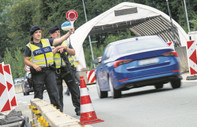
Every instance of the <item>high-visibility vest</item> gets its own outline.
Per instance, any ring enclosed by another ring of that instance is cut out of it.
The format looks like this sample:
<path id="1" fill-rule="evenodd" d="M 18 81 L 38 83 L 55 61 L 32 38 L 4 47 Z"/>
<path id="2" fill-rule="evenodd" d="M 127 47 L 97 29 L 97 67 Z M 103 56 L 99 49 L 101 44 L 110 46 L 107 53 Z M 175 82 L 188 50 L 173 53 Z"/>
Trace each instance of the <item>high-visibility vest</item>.
<path id="1" fill-rule="evenodd" d="M 60 53 L 55 53 L 54 57 L 55 65 L 56 63 L 56 68 L 60 68 L 61 66 L 65 66 L 66 65 L 64 61 L 61 57 Z M 72 56 L 70 55 L 68 55 L 68 59 L 72 67 L 73 64 L 74 65 Z M 64 43 L 63 41 L 61 45 L 69 47 L 69 43 L 66 41 L 64 41 Z M 54 46 L 51 48 L 56 48 Z M 67 55 L 67 52 L 64 53 Z"/>
<path id="2" fill-rule="evenodd" d="M 69 55 L 68 58 L 69 56 L 69 61 L 71 64 L 71 66 L 75 66 L 74 65 L 75 60 L 74 62 L 74 56 Z"/>
<path id="3" fill-rule="evenodd" d="M 73 62 L 74 67 L 76 68 L 79 64 L 79 63 L 80 62 L 76 61 L 76 57 L 74 56 L 72 56 Z"/>
<path id="4" fill-rule="evenodd" d="M 33 63 L 42 67 L 47 67 L 53 64 L 54 63 L 52 49 L 48 39 L 41 39 L 42 47 L 42 48 L 39 47 L 35 45 L 30 42 L 26 45 L 31 51 L 32 53 L 31 58 L 30 56 L 30 61 Z"/>

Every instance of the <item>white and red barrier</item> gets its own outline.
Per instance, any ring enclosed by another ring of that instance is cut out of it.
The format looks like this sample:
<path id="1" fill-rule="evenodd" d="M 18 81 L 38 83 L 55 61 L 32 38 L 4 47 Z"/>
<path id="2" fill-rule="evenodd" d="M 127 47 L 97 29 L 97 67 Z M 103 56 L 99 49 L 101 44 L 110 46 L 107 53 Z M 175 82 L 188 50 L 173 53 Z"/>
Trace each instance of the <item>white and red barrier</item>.
<path id="1" fill-rule="evenodd" d="M 187 41 L 187 53 L 188 57 L 187 55 L 188 59 L 189 69 L 190 75 L 192 75 L 197 74 L 197 60 L 196 49 L 196 45 L 195 41 Z"/>
<path id="2" fill-rule="evenodd" d="M 4 72 L 4 67 L 3 63 L 0 63 L 0 112 L 10 111 L 11 109 L 11 107 L 9 99 L 9 95 L 6 83 Z"/>
<path id="3" fill-rule="evenodd" d="M 9 95 L 9 99 L 12 107 L 15 106 L 17 106 L 16 96 L 15 95 L 15 91 L 12 75 L 10 65 L 4 65 L 4 73 L 6 81 L 8 91 Z"/>
<path id="4" fill-rule="evenodd" d="M 88 71 L 86 72 L 87 76 L 87 83 L 95 83 L 96 82 L 95 75 L 95 70 L 90 70 L 92 71 Z"/>
<path id="5" fill-rule="evenodd" d="M 11 109 L 11 107 L 17 106 L 17 103 L 15 94 L 15 90 L 12 76 L 10 65 L 4 65 L 4 63 L 0 63 L 0 112 L 10 111 Z"/>

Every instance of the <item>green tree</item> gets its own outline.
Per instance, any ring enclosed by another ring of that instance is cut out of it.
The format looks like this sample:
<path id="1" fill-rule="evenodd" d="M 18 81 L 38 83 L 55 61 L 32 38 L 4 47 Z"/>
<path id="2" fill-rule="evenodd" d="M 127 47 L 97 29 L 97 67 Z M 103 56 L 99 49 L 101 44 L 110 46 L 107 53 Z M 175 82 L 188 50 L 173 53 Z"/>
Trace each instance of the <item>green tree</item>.
<path id="1" fill-rule="evenodd" d="M 25 73 L 25 69 L 24 68 L 25 66 L 23 60 L 24 62 L 24 54 L 22 54 L 20 48 L 15 48 L 17 49 L 13 52 L 9 51 L 9 50 L 7 47 L 6 49 L 5 55 L 4 60 L 3 58 L 5 64 L 10 64 L 12 72 L 12 74 L 13 78 L 22 77 L 23 77 Z"/>
<path id="2" fill-rule="evenodd" d="M 195 13 L 196 14 L 192 14 L 194 15 L 192 21 L 193 22 L 190 22 L 191 27 L 191 31 L 197 31 L 197 14 Z"/>
<path id="3" fill-rule="evenodd" d="M 35 15 L 36 9 L 34 9 L 38 6 L 37 4 L 37 0 L 32 1 L 30 0 L 25 0 L 21 2 L 18 4 L 12 7 L 11 15 L 11 19 L 9 21 L 9 27 L 11 28 L 11 32 L 8 35 L 11 41 L 12 42 L 10 42 L 13 48 L 17 47 L 21 47 L 21 51 L 24 51 L 25 47 L 24 44 L 25 44 L 30 40 L 29 31 L 29 30 L 34 23 L 33 24 L 34 18 L 37 16 Z"/>
<path id="4" fill-rule="evenodd" d="M 12 5 L 11 0 L 0 0 L 0 15 L 1 13 L 0 20 L 0 29 L 4 31 L 1 31 L 0 38 L 0 46 L 1 44 L 0 49 L 1 53 L 0 56 L 0 62 L 4 60 L 1 59 L 4 57 L 5 47 L 7 46 L 11 46 L 8 43 L 8 38 L 7 33 L 8 35 L 9 31 L 7 23 L 6 23 L 9 18 L 9 13 L 11 8 L 9 7 Z"/>

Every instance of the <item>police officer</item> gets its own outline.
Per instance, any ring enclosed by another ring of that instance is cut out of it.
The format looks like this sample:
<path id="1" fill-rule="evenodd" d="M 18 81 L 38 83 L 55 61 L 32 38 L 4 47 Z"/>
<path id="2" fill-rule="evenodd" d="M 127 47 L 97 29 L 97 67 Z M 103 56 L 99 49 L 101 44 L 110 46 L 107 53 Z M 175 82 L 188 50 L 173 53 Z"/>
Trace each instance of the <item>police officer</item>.
<path id="1" fill-rule="evenodd" d="M 77 70 L 79 63 L 79 62 L 76 58 L 75 56 L 70 56 L 69 58 L 70 60 L 72 69 L 75 77 L 75 81 L 77 85 L 80 85 L 80 77 L 78 73 L 77 74 Z M 70 94 L 68 87 L 65 93 L 68 97 Z"/>
<path id="2" fill-rule="evenodd" d="M 40 26 L 36 25 L 35 25 L 30 29 L 31 41 L 26 45 L 24 61 L 26 63 L 25 64 L 31 67 L 32 78 L 33 84 L 34 94 L 34 98 L 38 98 L 43 99 L 43 92 L 44 86 L 45 84 L 51 103 L 54 105 L 59 109 L 62 111 L 63 110 L 59 99 L 57 85 L 55 72 L 55 68 L 53 66 L 54 63 L 52 50 L 51 45 L 56 45 L 67 39 L 72 33 L 75 30 L 73 29 L 72 29 L 66 34 L 61 37 L 62 38 L 56 39 L 41 39 L 41 30 Z"/>
<path id="3" fill-rule="evenodd" d="M 56 52 L 54 56 L 56 66 L 57 82 L 58 87 L 60 95 L 59 94 L 61 103 L 62 107 L 63 105 L 63 88 L 62 81 L 64 80 L 66 83 L 69 89 L 71 94 L 72 100 L 73 105 L 75 108 L 76 115 L 80 115 L 80 92 L 79 87 L 76 83 L 72 76 L 67 74 L 68 70 L 66 70 L 66 65 L 64 61 L 61 57 L 60 53 L 64 50 L 68 51 L 67 52 L 65 55 L 69 54 L 69 56 L 74 55 L 75 55 L 75 51 L 69 41 L 63 41 L 62 43 L 54 47 L 57 47 L 52 51 L 55 52 Z M 60 30 L 58 26 L 54 26 L 50 28 L 49 33 L 51 38 L 55 39 L 60 37 Z M 72 57 L 69 57 L 69 61 L 72 61 Z M 70 69 L 69 71 L 71 71 Z"/>

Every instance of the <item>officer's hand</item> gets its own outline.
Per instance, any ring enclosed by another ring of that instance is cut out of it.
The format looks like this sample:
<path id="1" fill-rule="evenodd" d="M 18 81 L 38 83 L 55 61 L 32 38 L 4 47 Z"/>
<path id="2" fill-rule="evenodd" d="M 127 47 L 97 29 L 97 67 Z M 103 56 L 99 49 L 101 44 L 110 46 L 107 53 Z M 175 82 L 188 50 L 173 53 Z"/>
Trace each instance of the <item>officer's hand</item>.
<path id="1" fill-rule="evenodd" d="M 58 50 L 61 54 L 64 50 L 64 48 L 61 48 Z"/>
<path id="2" fill-rule="evenodd" d="M 33 68 L 37 71 L 41 71 L 41 67 L 37 65 L 34 65 Z"/>
<path id="3" fill-rule="evenodd" d="M 72 27 L 69 31 L 70 36 L 72 33 L 74 33 L 75 29 L 73 28 Z"/>

